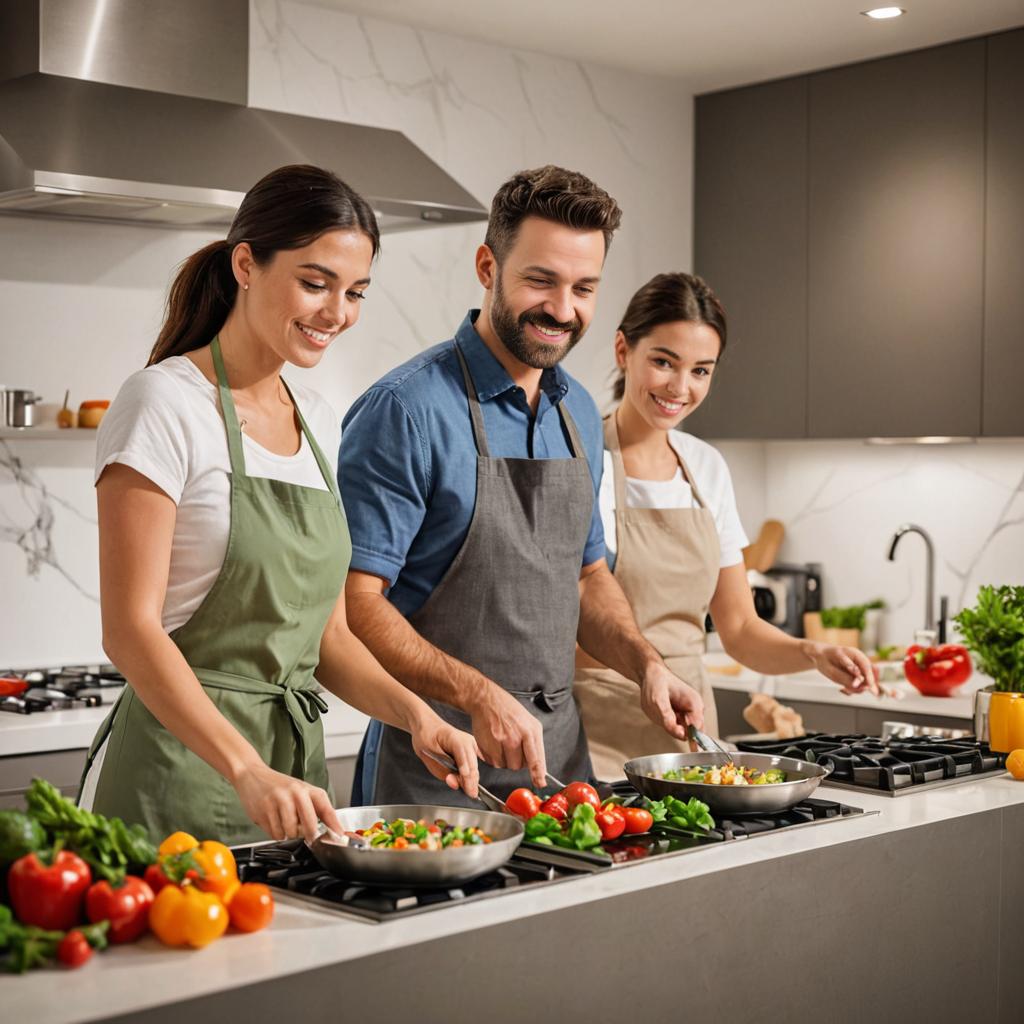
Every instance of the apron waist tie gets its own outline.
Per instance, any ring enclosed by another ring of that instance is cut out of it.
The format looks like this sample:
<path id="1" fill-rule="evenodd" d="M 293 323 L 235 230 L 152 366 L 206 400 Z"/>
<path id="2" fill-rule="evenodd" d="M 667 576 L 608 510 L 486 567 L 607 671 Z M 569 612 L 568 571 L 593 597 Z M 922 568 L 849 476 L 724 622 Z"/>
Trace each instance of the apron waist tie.
<path id="1" fill-rule="evenodd" d="M 280 698 L 295 728 L 302 765 L 305 770 L 307 759 L 307 726 L 315 724 L 329 708 L 316 681 L 311 675 L 299 685 L 277 684 L 260 679 L 240 676 L 209 669 L 199 668 L 194 670 L 204 688 L 226 690 Z"/>

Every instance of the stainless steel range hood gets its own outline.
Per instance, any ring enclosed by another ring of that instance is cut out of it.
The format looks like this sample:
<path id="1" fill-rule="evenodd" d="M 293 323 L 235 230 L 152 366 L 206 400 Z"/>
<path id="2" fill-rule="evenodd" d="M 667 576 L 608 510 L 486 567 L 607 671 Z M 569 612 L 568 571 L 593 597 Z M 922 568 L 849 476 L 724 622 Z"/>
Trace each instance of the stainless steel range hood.
<path id="1" fill-rule="evenodd" d="M 312 163 L 335 171 L 374 205 L 385 231 L 486 219 L 486 209 L 400 132 L 264 110 L 245 106 L 248 80 L 248 0 L 4 0 L 0 7 L 0 211 L 216 230 L 227 228 L 245 191 L 267 171 L 287 163 Z"/>

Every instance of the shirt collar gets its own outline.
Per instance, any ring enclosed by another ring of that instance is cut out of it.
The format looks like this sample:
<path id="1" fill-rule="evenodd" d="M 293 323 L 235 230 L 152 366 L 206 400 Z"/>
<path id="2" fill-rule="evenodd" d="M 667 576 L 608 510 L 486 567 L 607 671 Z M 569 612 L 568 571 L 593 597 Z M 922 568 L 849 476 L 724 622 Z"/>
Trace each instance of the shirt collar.
<path id="1" fill-rule="evenodd" d="M 508 373 L 477 332 L 475 322 L 480 313 L 479 309 L 470 309 L 455 334 L 455 339 L 466 361 L 476 388 L 479 401 L 486 402 L 512 389 L 515 385 Z M 561 401 L 569 391 L 569 378 L 560 365 L 556 366 L 542 371 L 540 386 L 553 406 Z"/>

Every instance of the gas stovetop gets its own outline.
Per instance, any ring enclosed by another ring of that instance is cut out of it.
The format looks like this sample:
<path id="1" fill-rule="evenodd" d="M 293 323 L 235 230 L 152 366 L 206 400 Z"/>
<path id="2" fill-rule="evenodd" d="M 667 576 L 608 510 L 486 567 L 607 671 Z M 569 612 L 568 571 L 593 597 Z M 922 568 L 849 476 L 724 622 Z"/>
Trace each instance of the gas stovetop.
<path id="1" fill-rule="evenodd" d="M 813 733 L 793 739 L 739 742 L 738 750 L 798 758 L 832 767 L 832 772 L 825 781 L 827 786 L 859 791 L 870 790 L 890 796 L 900 796 L 1000 775 L 1004 770 L 1006 755 L 991 751 L 987 745 L 970 736 L 954 739 L 932 736 L 886 739 L 861 735 L 845 735 Z"/>
<path id="2" fill-rule="evenodd" d="M 718 820 L 717 827 L 705 835 L 675 834 L 630 836 L 603 845 L 608 857 L 526 843 L 499 869 L 470 882 L 448 889 L 420 889 L 370 885 L 339 878 L 321 868 L 301 839 L 237 847 L 234 851 L 242 881 L 260 881 L 300 902 L 374 922 L 382 922 L 543 885 L 559 883 L 644 862 L 651 858 L 686 854 L 732 841 L 754 838 L 787 829 L 839 822 L 866 813 L 861 809 L 826 800 L 811 799 L 790 810 L 765 817 Z M 622 797 L 637 798 L 636 791 L 623 781 L 612 787 Z"/>
<path id="3" fill-rule="evenodd" d="M 78 666 L 20 671 L 0 671 L 0 712 L 27 714 L 45 711 L 92 707 L 112 703 L 126 680 L 111 663 L 104 665 Z"/>

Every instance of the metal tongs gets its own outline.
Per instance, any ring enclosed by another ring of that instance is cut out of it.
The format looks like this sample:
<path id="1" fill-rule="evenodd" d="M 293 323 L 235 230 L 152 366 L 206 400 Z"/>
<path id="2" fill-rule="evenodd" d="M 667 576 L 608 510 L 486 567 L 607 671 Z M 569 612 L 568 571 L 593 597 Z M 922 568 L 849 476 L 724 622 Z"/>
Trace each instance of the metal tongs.
<path id="1" fill-rule="evenodd" d="M 705 733 L 697 729 L 694 725 L 690 724 L 687 728 L 687 735 L 689 739 L 697 744 L 703 751 L 722 755 L 725 759 L 724 764 L 732 761 L 733 755 L 719 744 L 717 741 Z"/>
<path id="2" fill-rule="evenodd" d="M 510 814 L 507 804 L 485 787 L 482 783 L 478 782 L 478 800 L 490 810 L 501 813 Z M 429 751 L 425 751 L 428 757 L 457 776 L 459 772 L 457 767 L 449 757 L 435 754 Z M 560 791 L 565 788 L 564 784 L 550 773 L 546 773 L 547 780 Z"/>

